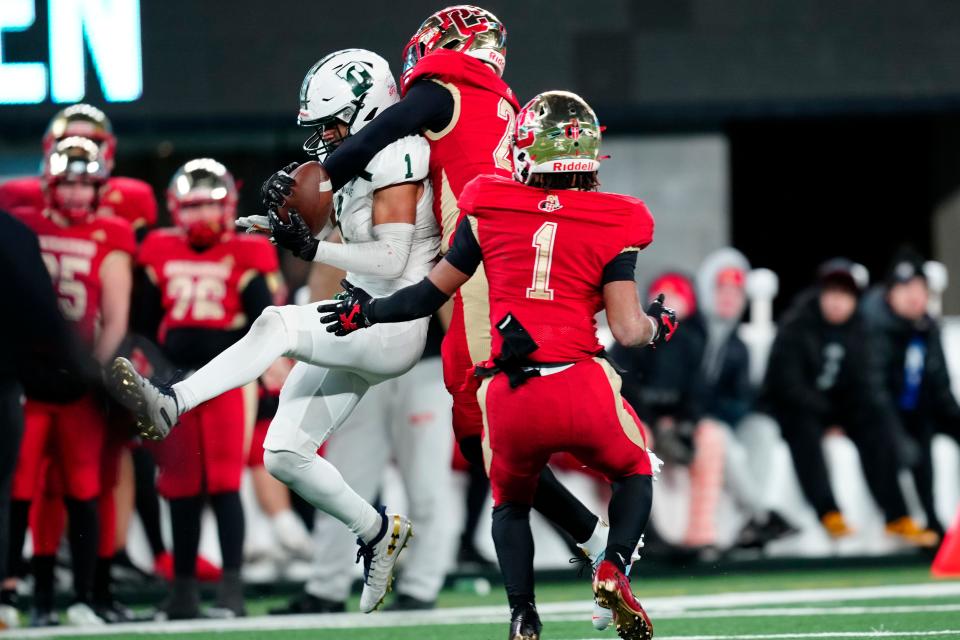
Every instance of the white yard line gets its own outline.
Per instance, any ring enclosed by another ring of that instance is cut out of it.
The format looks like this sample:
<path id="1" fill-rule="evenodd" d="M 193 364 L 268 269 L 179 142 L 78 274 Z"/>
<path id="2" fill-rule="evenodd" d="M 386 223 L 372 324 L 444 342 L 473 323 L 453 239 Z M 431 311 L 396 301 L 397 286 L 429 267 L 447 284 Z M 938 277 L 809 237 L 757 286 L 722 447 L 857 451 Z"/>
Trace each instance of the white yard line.
<path id="1" fill-rule="evenodd" d="M 644 605 L 655 619 L 755 617 L 801 615 L 854 615 L 864 613 L 913 613 L 960 610 L 959 604 L 883 607 L 828 607 L 797 609 L 750 609 L 745 607 L 776 604 L 858 601 L 960 596 L 960 582 L 856 588 L 729 593 L 697 596 L 683 596 L 643 599 Z M 425 626 L 463 624 L 501 623 L 506 620 L 506 606 L 485 606 L 440 609 L 420 612 L 385 612 L 369 615 L 356 613 L 282 616 L 263 616 L 230 620 L 197 620 L 115 625 L 94 628 L 66 627 L 8 630 L 1 633 L 0 638 L 46 638 L 62 636 L 106 636 L 124 634 L 170 634 L 195 632 L 266 631 L 305 629 L 328 629 Z M 592 610 L 592 601 L 544 603 L 538 608 L 545 621 L 587 620 Z M 750 638 L 756 640 L 768 638 L 867 637 L 888 637 L 884 636 L 828 634 L 824 635 L 805 635 L 755 636 L 684 636 L 685 640 Z M 932 632 L 926 635 L 949 635 L 949 633 Z M 953 632 L 960 639 L 960 631 Z"/>
<path id="2" fill-rule="evenodd" d="M 850 638 L 898 638 L 921 637 L 960 637 L 960 629 L 955 630 L 917 631 L 879 631 L 857 632 L 829 632 L 807 633 L 727 635 L 666 636 L 657 636 L 657 640 L 776 640 Z M 612 640 L 608 637 L 600 638 L 584 638 L 580 640 Z"/>

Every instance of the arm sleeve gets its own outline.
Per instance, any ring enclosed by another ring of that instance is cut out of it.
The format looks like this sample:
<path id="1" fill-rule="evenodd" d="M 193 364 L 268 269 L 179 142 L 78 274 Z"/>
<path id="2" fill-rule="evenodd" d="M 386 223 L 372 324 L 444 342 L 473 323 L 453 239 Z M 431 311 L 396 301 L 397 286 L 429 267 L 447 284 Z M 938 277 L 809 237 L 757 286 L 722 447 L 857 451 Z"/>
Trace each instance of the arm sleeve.
<path id="1" fill-rule="evenodd" d="M 355 274 L 388 278 L 397 278 L 402 275 L 406 267 L 411 250 L 415 228 L 414 224 L 402 223 L 386 223 L 372 227 L 373 241 L 356 243 L 335 243 L 323 241 L 319 243 L 313 261 L 327 264 Z"/>
<path id="2" fill-rule="evenodd" d="M 405 136 L 420 132 L 424 128 L 438 131 L 443 129 L 452 117 L 454 108 L 453 98 L 449 92 L 437 83 L 427 80 L 421 80 L 413 84 L 402 100 L 385 110 L 359 132 L 345 140 L 323 163 L 332 183 L 333 190 L 337 191 L 350 180 L 362 173 L 377 153 L 391 143 Z"/>
<path id="3" fill-rule="evenodd" d="M 367 312 L 367 316 L 371 323 L 393 323 L 407 321 L 433 315 L 450 297 L 437 288 L 426 276 L 420 283 L 403 288 L 387 297 L 373 299 Z"/>
<path id="4" fill-rule="evenodd" d="M 602 284 L 605 284 L 616 281 L 635 281 L 635 270 L 638 252 L 637 250 L 625 250 L 619 254 L 606 264 L 603 270 L 602 280 Z"/>
<path id="5" fill-rule="evenodd" d="M 482 261 L 481 249 L 476 236 L 470 216 L 464 216 L 456 229 L 451 248 L 444 258 L 450 264 L 463 273 L 472 276 L 476 271 Z"/>

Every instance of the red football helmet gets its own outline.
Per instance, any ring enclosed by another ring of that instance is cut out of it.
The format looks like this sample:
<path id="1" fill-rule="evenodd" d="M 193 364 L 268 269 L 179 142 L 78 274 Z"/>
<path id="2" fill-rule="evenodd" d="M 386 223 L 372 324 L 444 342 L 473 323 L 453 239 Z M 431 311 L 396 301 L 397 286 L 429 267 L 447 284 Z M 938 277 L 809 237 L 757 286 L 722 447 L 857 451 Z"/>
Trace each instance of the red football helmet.
<path id="1" fill-rule="evenodd" d="M 93 140 L 101 147 L 101 158 L 112 172 L 116 148 L 116 139 L 109 119 L 99 108 L 79 102 L 60 111 L 51 119 L 43 138 L 43 149 L 45 154 L 49 154 L 56 143 L 65 138 L 76 136 Z"/>
<path id="2" fill-rule="evenodd" d="M 473 5 L 455 5 L 436 12 L 424 21 L 403 50 L 400 83 L 401 94 L 405 92 L 408 87 L 410 73 L 420 59 L 438 49 L 446 49 L 460 51 L 489 64 L 502 76 L 506 61 L 506 28 L 493 13 Z"/>
<path id="3" fill-rule="evenodd" d="M 91 140 L 84 137 L 72 136 L 56 142 L 51 151 L 47 155 L 44 162 L 43 185 L 47 205 L 73 223 L 85 221 L 94 215 L 98 209 L 100 191 L 110 174 L 110 170 L 102 155 L 101 147 Z M 93 185 L 95 194 L 91 200 L 80 195 L 76 198 L 65 196 L 57 186 L 68 183 Z"/>
<path id="4" fill-rule="evenodd" d="M 221 240 L 225 233 L 233 233 L 238 195 L 238 190 L 233 175 L 219 162 L 210 158 L 200 158 L 189 161 L 174 174 L 167 190 L 167 205 L 175 224 L 185 231 L 191 245 L 200 248 L 208 247 Z M 217 205 L 217 207 L 208 207 L 203 205 Z"/>

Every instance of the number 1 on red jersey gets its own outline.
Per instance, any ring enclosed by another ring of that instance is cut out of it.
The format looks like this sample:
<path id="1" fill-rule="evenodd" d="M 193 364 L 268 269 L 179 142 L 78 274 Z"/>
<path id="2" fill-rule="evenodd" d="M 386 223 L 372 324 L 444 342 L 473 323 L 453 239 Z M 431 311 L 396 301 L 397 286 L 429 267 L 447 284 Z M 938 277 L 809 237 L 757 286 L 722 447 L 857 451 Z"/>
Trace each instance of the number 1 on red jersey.
<path id="1" fill-rule="evenodd" d="M 536 249 L 532 285 L 526 291 L 526 297 L 530 299 L 553 300 L 555 291 L 549 287 L 550 273 L 557 228 L 557 222 L 544 222 L 533 236 L 531 246 Z"/>

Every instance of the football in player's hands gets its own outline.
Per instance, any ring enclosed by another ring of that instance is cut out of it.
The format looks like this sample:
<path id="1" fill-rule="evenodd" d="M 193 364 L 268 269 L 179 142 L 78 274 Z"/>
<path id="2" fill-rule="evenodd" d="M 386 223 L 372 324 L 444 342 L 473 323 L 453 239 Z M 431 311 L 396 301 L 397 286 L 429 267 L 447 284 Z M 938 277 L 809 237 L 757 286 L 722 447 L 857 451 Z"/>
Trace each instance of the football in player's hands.
<path id="1" fill-rule="evenodd" d="M 361 328 L 369 327 L 373 324 L 368 316 L 372 296 L 364 290 L 353 285 L 344 279 L 341 283 L 344 289 L 344 295 L 334 301 L 319 305 L 317 311 L 323 314 L 320 319 L 322 323 L 327 325 L 326 330 L 338 336 L 344 336 Z"/>
<path id="2" fill-rule="evenodd" d="M 646 309 L 646 314 L 653 320 L 656 325 L 655 331 L 650 343 L 655 347 L 660 344 L 668 342 L 673 336 L 676 331 L 679 324 L 674 310 L 664 306 L 665 295 L 661 292 L 657 297 Z"/>
<path id="3" fill-rule="evenodd" d="M 279 179 L 278 183 L 288 187 L 289 192 L 283 192 L 284 200 L 276 205 L 277 216 L 285 222 L 289 222 L 289 209 L 295 209 L 305 221 L 313 234 L 318 234 L 325 226 L 333 210 L 333 192 L 329 176 L 321 163 L 312 161 L 296 166 L 289 174 L 289 179 Z"/>

